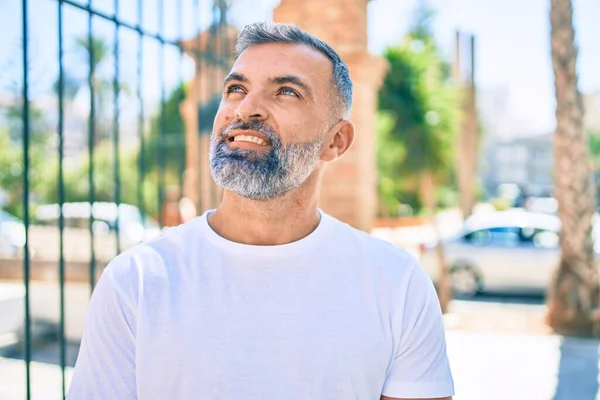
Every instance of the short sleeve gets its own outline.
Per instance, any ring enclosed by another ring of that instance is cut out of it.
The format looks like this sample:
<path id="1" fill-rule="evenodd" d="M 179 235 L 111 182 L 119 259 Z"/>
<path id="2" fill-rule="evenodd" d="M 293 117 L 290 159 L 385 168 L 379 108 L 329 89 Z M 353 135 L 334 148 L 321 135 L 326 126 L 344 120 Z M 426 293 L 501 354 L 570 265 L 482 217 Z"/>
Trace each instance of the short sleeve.
<path id="1" fill-rule="evenodd" d="M 127 263 L 133 263 L 132 258 L 122 254 L 112 261 L 102 274 L 92 294 L 85 324 L 81 345 L 72 378 L 67 400 L 94 399 L 136 399 L 135 347 L 136 319 L 134 303 L 114 278 L 115 270 L 123 270 Z"/>
<path id="2" fill-rule="evenodd" d="M 401 332 L 395 332 L 395 336 L 399 338 L 394 359 L 387 375 L 382 394 L 389 397 L 410 398 L 440 398 L 454 395 L 454 385 L 446 350 L 445 332 L 440 305 L 435 289 L 430 279 L 420 267 L 416 266 L 410 278 L 403 303 L 402 312 L 395 327 Z"/>

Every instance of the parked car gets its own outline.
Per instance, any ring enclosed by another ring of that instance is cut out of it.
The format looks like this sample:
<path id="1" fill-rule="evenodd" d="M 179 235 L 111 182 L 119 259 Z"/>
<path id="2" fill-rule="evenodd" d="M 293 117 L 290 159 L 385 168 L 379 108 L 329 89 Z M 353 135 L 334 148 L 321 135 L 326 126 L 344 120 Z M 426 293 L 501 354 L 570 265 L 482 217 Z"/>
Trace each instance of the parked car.
<path id="1" fill-rule="evenodd" d="M 522 210 L 511 210 L 474 215 L 466 220 L 461 230 L 457 235 L 444 240 L 445 253 L 452 280 L 453 291 L 459 296 L 468 297 L 484 291 L 511 291 L 544 293 L 559 262 L 559 235 L 561 223 L 557 216 L 543 213 L 535 213 Z M 439 276 L 438 260 L 435 253 L 433 243 L 423 247 L 421 263 L 434 282 Z M 596 252 L 600 248 L 597 243 Z"/>
<path id="2" fill-rule="evenodd" d="M 89 202 L 71 202 L 63 204 L 64 232 L 64 246 L 67 257 L 81 261 L 89 259 L 91 255 L 90 219 L 93 215 L 92 229 L 94 236 L 94 256 L 99 259 L 108 260 L 117 255 L 117 215 L 119 230 L 119 244 L 118 249 L 122 251 L 151 238 L 158 236 L 161 232 L 158 224 L 149 217 L 143 218 L 139 209 L 132 205 L 122 203 L 117 207 L 116 203 L 106 202 L 95 202 L 92 208 Z M 32 246 L 37 249 L 40 258 L 51 259 L 57 259 L 59 246 L 57 231 L 59 215 L 59 204 L 40 205 L 35 211 L 35 226 L 31 226 L 30 233 Z"/>
<path id="3" fill-rule="evenodd" d="M 23 222 L 14 216 L 5 211 L 0 210 L 0 257 L 16 257 L 22 255 L 26 240 L 25 235 L 25 228 Z"/>
<path id="4" fill-rule="evenodd" d="M 552 197 L 529 197 L 525 202 L 524 207 L 527 211 L 539 213 L 551 214 L 556 215 L 558 211 L 558 203 L 556 199 Z"/>

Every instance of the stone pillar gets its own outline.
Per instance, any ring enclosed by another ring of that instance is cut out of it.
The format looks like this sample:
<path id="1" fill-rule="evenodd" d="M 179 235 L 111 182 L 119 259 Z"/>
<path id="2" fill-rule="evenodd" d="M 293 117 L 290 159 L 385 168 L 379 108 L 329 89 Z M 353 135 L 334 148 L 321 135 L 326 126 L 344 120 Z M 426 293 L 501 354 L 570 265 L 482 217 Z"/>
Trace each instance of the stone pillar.
<path id="1" fill-rule="evenodd" d="M 187 96 L 180 105 L 180 113 L 184 122 L 185 128 L 186 158 L 183 185 L 183 196 L 188 198 L 193 201 L 197 209 L 200 203 L 199 174 L 198 167 L 200 164 L 200 139 L 198 125 L 198 83 L 195 75 L 188 88 Z"/>
<path id="2" fill-rule="evenodd" d="M 274 11 L 274 21 L 294 24 L 308 31 L 329 44 L 337 51 L 348 66 L 354 85 L 353 107 L 350 117 L 356 128 L 356 135 L 354 145 L 342 159 L 329 165 L 324 178 L 321 195 L 320 207 L 329 214 L 359 229 L 369 231 L 372 227 L 377 207 L 376 184 L 376 146 L 375 119 L 377 107 L 377 94 L 387 68 L 387 62 L 380 57 L 368 53 L 367 40 L 367 0 L 281 0 L 280 4 Z"/>

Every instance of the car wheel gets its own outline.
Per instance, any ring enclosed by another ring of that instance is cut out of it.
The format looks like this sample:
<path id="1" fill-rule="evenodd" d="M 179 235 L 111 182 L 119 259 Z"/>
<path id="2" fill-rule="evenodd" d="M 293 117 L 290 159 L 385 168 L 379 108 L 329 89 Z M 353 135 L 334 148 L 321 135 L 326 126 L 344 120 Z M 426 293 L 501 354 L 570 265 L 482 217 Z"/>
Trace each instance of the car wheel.
<path id="1" fill-rule="evenodd" d="M 458 263 L 451 267 L 450 272 L 453 293 L 455 297 L 470 298 L 478 294 L 482 288 L 482 280 L 480 276 L 477 272 L 474 267 L 465 263 Z"/>

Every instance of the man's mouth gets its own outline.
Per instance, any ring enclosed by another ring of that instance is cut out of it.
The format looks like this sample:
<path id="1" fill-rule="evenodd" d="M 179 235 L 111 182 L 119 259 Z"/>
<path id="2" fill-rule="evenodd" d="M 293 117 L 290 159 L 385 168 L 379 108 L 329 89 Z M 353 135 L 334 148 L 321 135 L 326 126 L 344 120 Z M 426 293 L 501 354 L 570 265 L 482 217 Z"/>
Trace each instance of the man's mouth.
<path id="1" fill-rule="evenodd" d="M 228 138 L 229 143 L 243 143 L 241 142 L 249 143 L 253 143 L 257 144 L 261 146 L 267 146 L 269 143 L 265 140 L 257 136 L 251 135 L 237 135 Z"/>
<path id="2" fill-rule="evenodd" d="M 244 150 L 262 150 L 267 148 L 272 145 L 272 144 L 268 137 L 258 131 L 250 130 L 237 130 L 230 134 L 227 138 L 227 143 L 230 147 L 239 149 Z"/>

